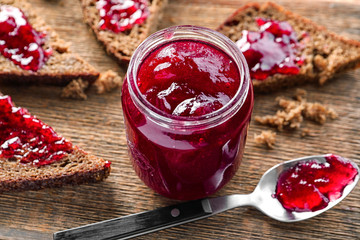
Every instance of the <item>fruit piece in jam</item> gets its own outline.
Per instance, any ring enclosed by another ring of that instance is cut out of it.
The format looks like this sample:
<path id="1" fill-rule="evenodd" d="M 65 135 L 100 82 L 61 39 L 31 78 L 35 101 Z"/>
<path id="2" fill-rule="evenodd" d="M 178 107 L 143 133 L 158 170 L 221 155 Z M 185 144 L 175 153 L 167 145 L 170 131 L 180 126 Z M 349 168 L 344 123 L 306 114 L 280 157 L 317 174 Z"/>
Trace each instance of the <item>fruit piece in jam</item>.
<path id="1" fill-rule="evenodd" d="M 40 166 L 50 164 L 55 161 L 61 160 L 65 155 L 72 152 L 72 144 L 64 138 L 59 135 L 49 126 L 30 114 L 26 109 L 19 107 L 15 107 L 9 96 L 0 96 L 0 158 L 17 161 L 24 164 L 32 164 L 36 166 Z"/>
<path id="2" fill-rule="evenodd" d="M 140 90 L 145 96 L 148 101 L 157 108 L 169 114 L 177 116 L 201 116 L 216 111 L 226 104 L 235 94 L 240 84 L 239 73 L 236 65 L 232 59 L 222 51 L 205 43 L 198 41 L 182 41 L 180 40 L 168 43 L 154 50 L 143 62 L 138 73 L 137 83 Z"/>
<path id="3" fill-rule="evenodd" d="M 43 66 L 50 56 L 52 52 L 50 48 L 45 50 L 41 47 L 45 44 L 45 34 L 37 32 L 29 23 L 23 12 L 18 8 L 12 6 L 2 5 L 0 8 L 0 53 L 5 57 L 11 60 L 15 64 L 22 68 L 22 69 L 36 72 Z"/>
<path id="4" fill-rule="evenodd" d="M 96 8 L 98 9 L 101 19 L 99 23 L 99 28 L 103 30 L 107 29 L 117 33 L 132 29 L 134 25 L 141 24 L 146 20 L 149 15 L 149 5 L 148 0 L 98 0 L 96 4 Z"/>
<path id="5" fill-rule="evenodd" d="M 243 30 L 241 39 L 236 42 L 237 46 L 240 48 L 246 59 L 249 66 L 250 74 L 252 79 L 262 80 L 277 73 L 283 74 L 294 75 L 298 74 L 300 70 L 299 66 L 303 62 L 298 55 L 298 50 L 302 47 L 298 40 L 295 32 L 289 23 L 285 22 L 264 19 L 259 17 L 256 21 L 261 30 L 257 31 L 251 31 Z"/>
<path id="6" fill-rule="evenodd" d="M 341 197 L 344 189 L 348 185 L 353 181 L 358 173 L 357 169 L 353 166 L 351 162 L 336 155 L 329 155 L 325 157 L 326 161 L 325 163 L 320 163 L 315 160 L 303 162 L 301 162 L 280 174 L 277 185 L 275 196 L 285 208 L 290 211 L 302 212 L 309 211 L 316 211 L 324 208 L 331 202 Z"/>

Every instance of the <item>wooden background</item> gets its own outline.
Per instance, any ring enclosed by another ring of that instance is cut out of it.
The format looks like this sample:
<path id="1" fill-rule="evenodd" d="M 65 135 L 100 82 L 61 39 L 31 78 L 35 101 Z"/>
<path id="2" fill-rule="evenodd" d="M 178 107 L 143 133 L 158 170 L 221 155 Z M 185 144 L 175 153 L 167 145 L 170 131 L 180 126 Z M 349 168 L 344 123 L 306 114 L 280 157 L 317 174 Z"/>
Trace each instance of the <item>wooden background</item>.
<path id="1" fill-rule="evenodd" d="M 62 100 L 58 97 L 62 89 L 57 87 L 37 86 L 0 86 L 1 91 L 12 96 L 16 104 L 27 108 L 62 134 L 84 149 L 113 162 L 111 176 L 104 182 L 95 184 L 17 193 L 5 193 L 0 195 L 0 239 L 52 239 L 52 232 L 169 205 L 175 202 L 155 194 L 144 185 L 133 172 L 127 152 L 119 90 L 108 95 L 97 95 L 90 89 L 88 101 Z M 315 135 L 301 139 L 299 131 L 278 133 L 275 149 L 269 150 L 264 146 L 255 144 L 253 134 L 269 129 L 252 121 L 242 164 L 237 174 L 229 184 L 216 194 L 249 193 L 253 190 L 261 176 L 268 168 L 283 161 L 307 155 L 335 153 L 351 159 L 360 165 L 360 69 L 338 76 L 323 87 L 311 86 L 303 86 L 308 92 L 308 101 L 319 101 L 330 105 L 340 114 L 340 119 L 330 121 L 323 125 L 306 122 L 302 125 L 311 129 Z M 143 236 L 137 239 L 360 239 L 360 185 L 340 204 L 329 211 L 315 218 L 303 222 L 288 224 L 278 222 L 249 207 L 238 208 L 206 219 Z M 72 49 L 102 71 L 112 68 L 123 76 L 126 70 L 109 57 L 83 22 L 79 2 L 74 0 L 30 0 L 34 7 L 42 9 L 43 16 L 62 38 L 73 43 Z M 360 1 L 340 1 L 291 0 L 278 2 L 293 11 L 310 18 L 337 33 L 360 41 Z M 179 24 L 191 24 L 215 28 L 230 14 L 247 1 L 233 0 L 170 0 L 161 27 Z M 291 96 L 294 92 L 294 88 L 284 92 L 267 95 L 256 95 L 254 115 L 274 114 L 277 108 L 274 102 L 275 97 L 279 95 Z"/>

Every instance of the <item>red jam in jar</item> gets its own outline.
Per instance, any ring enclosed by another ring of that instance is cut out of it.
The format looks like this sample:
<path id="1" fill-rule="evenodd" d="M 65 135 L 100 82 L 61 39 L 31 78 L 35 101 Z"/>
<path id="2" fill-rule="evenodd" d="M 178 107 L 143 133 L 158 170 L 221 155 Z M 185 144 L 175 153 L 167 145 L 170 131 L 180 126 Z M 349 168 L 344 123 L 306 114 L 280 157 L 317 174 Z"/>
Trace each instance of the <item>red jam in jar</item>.
<path id="1" fill-rule="evenodd" d="M 204 42 L 187 40 L 176 41 L 170 42 L 158 48 L 149 54 L 140 67 L 138 73 L 137 84 L 141 92 L 152 105 L 166 113 L 176 116 L 201 116 L 215 111 L 227 104 L 236 93 L 240 83 L 239 71 L 234 61 L 224 52 Z"/>
<path id="2" fill-rule="evenodd" d="M 149 4 L 148 0 L 97 0 L 96 4 L 96 8 L 99 10 L 99 14 L 101 19 L 99 23 L 99 28 L 103 30 L 107 29 L 117 33 L 132 29 L 134 25 L 141 24 L 146 20 L 150 13 L 149 8 Z"/>
<path id="3" fill-rule="evenodd" d="M 61 160 L 66 154 L 72 152 L 72 144 L 64 138 L 60 136 L 49 126 L 30 114 L 26 109 L 19 107 L 15 107 L 9 96 L 0 96 L 0 159 L 7 159 L 10 161 L 17 161 L 23 164 L 32 164 L 36 166 L 40 166 L 50 164 L 55 161 Z"/>
<path id="4" fill-rule="evenodd" d="M 358 173 L 357 168 L 348 160 L 336 155 L 329 155 L 325 157 L 326 161 L 325 163 L 320 163 L 316 160 L 301 162 L 280 174 L 277 185 L 275 197 L 278 199 L 285 209 L 296 212 L 315 211 L 322 209 L 328 206 L 329 202 L 333 201 L 341 197 L 344 189 L 348 185 L 353 182 Z"/>
<path id="5" fill-rule="evenodd" d="M 19 9 L 15 7 L 6 5 L 2 5 L 0 8 L 0 53 L 5 57 L 9 59 L 24 70 L 37 71 L 43 66 L 50 56 L 52 52 L 51 48 L 45 50 L 41 47 L 45 44 L 45 34 L 37 32 L 36 30 L 32 28 L 23 12 Z"/>
<path id="6" fill-rule="evenodd" d="M 210 29 L 192 26 L 176 26 L 158 32 L 152 35 L 143 42 L 135 52 L 131 60 L 122 92 L 122 104 L 130 155 L 135 171 L 145 184 L 158 193 L 169 198 L 184 200 L 198 199 L 214 193 L 225 185 L 235 174 L 240 164 L 243 153 L 249 123 L 253 105 L 253 91 L 245 59 L 235 44 L 224 36 Z"/>
<path id="7" fill-rule="evenodd" d="M 256 21 L 261 30 L 257 31 L 251 31 L 243 30 L 241 39 L 236 42 L 236 43 L 244 55 L 247 61 L 250 71 L 251 79 L 263 80 L 277 73 L 283 74 L 294 75 L 298 74 L 300 70 L 299 65 L 302 65 L 302 60 L 298 55 L 298 51 L 301 45 L 298 41 L 297 36 L 295 32 L 289 23 L 259 18 Z"/>

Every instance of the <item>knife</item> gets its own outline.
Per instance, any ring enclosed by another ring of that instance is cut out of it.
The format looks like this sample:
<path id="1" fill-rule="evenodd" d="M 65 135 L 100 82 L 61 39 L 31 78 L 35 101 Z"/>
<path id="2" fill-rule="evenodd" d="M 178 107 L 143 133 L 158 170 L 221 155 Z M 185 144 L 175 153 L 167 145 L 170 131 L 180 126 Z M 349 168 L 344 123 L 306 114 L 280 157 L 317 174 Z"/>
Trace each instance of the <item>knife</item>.
<path id="1" fill-rule="evenodd" d="M 186 202 L 171 206 L 164 207 L 153 210 L 112 219 L 61 231 L 54 233 L 52 238 L 55 240 L 79 240 L 83 239 L 92 240 L 102 240 L 127 239 L 149 233 L 185 223 L 208 217 L 221 212 L 237 207 L 241 200 L 246 206 L 251 200 L 243 197 L 248 195 L 241 195 L 235 194 L 216 198 L 208 198 Z"/>

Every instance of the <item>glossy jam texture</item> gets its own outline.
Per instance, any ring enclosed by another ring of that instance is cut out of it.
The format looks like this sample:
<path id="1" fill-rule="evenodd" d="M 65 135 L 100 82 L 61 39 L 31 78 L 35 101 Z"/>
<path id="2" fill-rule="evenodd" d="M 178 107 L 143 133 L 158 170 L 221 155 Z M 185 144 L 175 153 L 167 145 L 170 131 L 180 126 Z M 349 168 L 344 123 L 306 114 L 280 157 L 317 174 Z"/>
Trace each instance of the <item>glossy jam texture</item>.
<path id="1" fill-rule="evenodd" d="M 316 211 L 324 208 L 331 202 L 341 197 L 344 189 L 348 185 L 353 181 L 358 173 L 357 169 L 347 160 L 335 155 L 328 155 L 326 158 L 326 163 L 320 163 L 315 160 L 311 161 L 302 162 L 282 173 L 279 177 L 275 196 L 286 209 L 290 211 L 302 212 L 307 211 Z"/>
<path id="2" fill-rule="evenodd" d="M 72 152 L 72 144 L 56 133 L 52 128 L 41 121 L 34 116 L 30 115 L 26 109 L 19 107 L 15 107 L 9 96 L 0 96 L 0 159 L 4 158 L 10 161 L 17 161 L 24 164 L 28 163 L 37 166 L 46 165 L 63 158 L 68 153 Z"/>
<path id="3" fill-rule="evenodd" d="M 135 171 L 145 184 L 158 193 L 169 198 L 184 200 L 199 199 L 214 193 L 224 186 L 235 174 L 240 164 L 253 105 L 253 93 L 251 85 L 241 108 L 230 117 L 218 124 L 194 127 L 186 129 L 181 126 L 171 127 L 166 127 L 155 121 L 138 108 L 129 92 L 128 78 L 126 79 L 122 91 L 122 100 L 128 144 L 130 155 Z M 239 73 L 237 67 L 230 56 L 217 48 L 207 43 L 190 40 L 179 40 L 162 45 L 151 52 L 139 67 L 137 82 L 138 87 L 148 101 L 170 119 L 177 119 L 181 116 L 189 121 L 195 117 L 216 111 L 233 97 L 239 86 Z"/>
<path id="4" fill-rule="evenodd" d="M 123 32 L 131 29 L 137 24 L 142 24 L 146 20 L 149 15 L 149 4 L 148 0 L 97 0 L 96 6 L 99 12 L 101 19 L 99 23 L 99 28 L 103 30 L 110 30 L 116 33 Z"/>
<path id="5" fill-rule="evenodd" d="M 236 42 L 237 46 L 240 48 L 246 59 L 249 66 L 250 74 L 252 79 L 262 80 L 277 73 L 283 74 L 294 75 L 298 74 L 300 70 L 299 66 L 302 64 L 302 59 L 298 56 L 298 52 L 301 47 L 301 45 L 298 40 L 295 32 L 289 23 L 258 18 L 257 23 L 260 28 L 259 31 L 251 31 L 243 30 L 241 39 Z"/>
<path id="6" fill-rule="evenodd" d="M 199 116 L 207 114 L 217 110 L 224 106 L 235 94 L 239 87 L 240 83 L 239 73 L 237 67 L 232 59 L 222 51 L 205 43 L 197 41 L 175 41 L 162 46 L 153 51 L 143 62 L 138 73 L 137 85 L 148 101 L 157 108 L 169 114 L 177 116 Z"/>
<path id="7" fill-rule="evenodd" d="M 38 32 L 32 28 L 23 12 L 19 9 L 15 7 L 6 5 L 2 5 L 0 8 L 0 51 L 3 56 L 11 60 L 15 64 L 25 70 L 34 71 L 38 71 L 43 66 L 50 56 L 53 51 L 50 49 L 42 49 L 45 42 L 45 34 Z"/>

